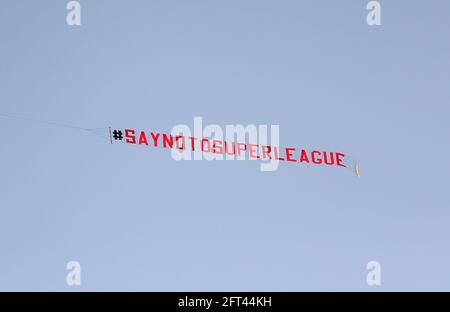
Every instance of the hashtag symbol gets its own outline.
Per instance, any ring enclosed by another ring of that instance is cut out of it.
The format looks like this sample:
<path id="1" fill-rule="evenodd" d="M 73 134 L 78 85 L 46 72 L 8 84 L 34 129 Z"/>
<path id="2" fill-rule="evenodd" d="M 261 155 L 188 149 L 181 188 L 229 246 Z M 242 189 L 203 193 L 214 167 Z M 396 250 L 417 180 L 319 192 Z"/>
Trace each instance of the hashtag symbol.
<path id="1" fill-rule="evenodd" d="M 123 139 L 123 135 L 122 131 L 118 130 L 114 130 L 113 133 L 113 138 L 116 140 L 121 140 Z"/>

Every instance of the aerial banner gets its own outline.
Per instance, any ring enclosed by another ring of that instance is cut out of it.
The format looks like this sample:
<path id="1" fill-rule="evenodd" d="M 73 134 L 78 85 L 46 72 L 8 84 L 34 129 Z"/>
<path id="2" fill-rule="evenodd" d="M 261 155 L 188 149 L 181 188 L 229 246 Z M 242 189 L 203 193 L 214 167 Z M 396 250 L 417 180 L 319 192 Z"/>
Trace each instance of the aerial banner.
<path id="1" fill-rule="evenodd" d="M 356 176 L 360 177 L 361 173 L 360 167 L 358 163 L 344 152 L 340 151 L 332 151 L 320 149 L 310 149 L 295 147 L 282 147 L 277 144 L 263 144 L 255 142 L 248 142 L 224 139 L 215 137 L 211 137 L 187 135 L 182 135 L 152 131 L 139 130 L 134 128 L 115 128 L 111 127 L 87 128 L 69 124 L 0 113 L 0 117 L 25 121 L 48 125 L 49 126 L 69 128 L 75 130 L 84 131 L 108 141 L 112 144 L 120 142 L 129 145 L 140 145 L 150 148 L 159 148 L 168 149 L 174 151 L 183 151 L 192 153 L 197 156 L 208 155 L 215 156 L 211 159 L 242 160 L 254 160 L 283 162 L 302 165 L 308 165 L 343 168 L 353 171 Z M 212 158 L 205 157 L 207 160 Z M 274 171 L 272 170 L 262 170 L 265 171 Z"/>
<path id="2" fill-rule="evenodd" d="M 188 151 L 196 153 L 221 155 L 228 159 L 273 160 L 284 162 L 295 163 L 303 165 L 311 165 L 331 167 L 338 167 L 353 170 L 358 177 L 360 176 L 360 169 L 359 164 L 350 157 L 344 153 L 339 151 L 330 151 L 315 149 L 309 149 L 294 147 L 282 147 L 275 145 L 264 145 L 246 142 L 238 142 L 212 138 L 177 135 L 155 131 L 148 131 L 131 128 L 110 128 L 110 140 L 111 144 L 118 142 L 130 145 L 140 145 L 149 148 L 175 149 Z"/>

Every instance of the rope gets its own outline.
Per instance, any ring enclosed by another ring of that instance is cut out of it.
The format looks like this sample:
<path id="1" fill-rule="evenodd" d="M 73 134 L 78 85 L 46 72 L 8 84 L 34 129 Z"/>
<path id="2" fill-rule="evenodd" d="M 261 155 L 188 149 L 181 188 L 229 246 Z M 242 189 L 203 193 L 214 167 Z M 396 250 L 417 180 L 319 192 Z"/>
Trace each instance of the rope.
<path id="1" fill-rule="evenodd" d="M 68 128 L 85 131 L 108 140 L 110 140 L 110 139 L 109 135 L 103 135 L 97 132 L 101 131 L 99 130 L 104 130 L 109 129 L 108 127 L 98 128 L 86 128 L 69 124 L 62 123 L 49 121 L 45 120 L 31 118 L 13 115 L 10 114 L 0 113 L 0 117 L 3 117 L 13 119 L 21 120 L 25 121 L 38 123 L 43 124 L 60 127 Z"/>

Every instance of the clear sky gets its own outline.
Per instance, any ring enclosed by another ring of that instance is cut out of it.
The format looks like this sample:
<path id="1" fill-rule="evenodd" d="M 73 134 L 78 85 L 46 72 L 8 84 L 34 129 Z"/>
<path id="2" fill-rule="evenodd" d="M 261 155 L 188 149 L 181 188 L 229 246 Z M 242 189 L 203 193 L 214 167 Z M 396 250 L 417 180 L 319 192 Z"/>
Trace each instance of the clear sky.
<path id="1" fill-rule="evenodd" d="M 66 2 L 62 0 L 40 1 L 3 0 L 0 5 L 0 112 L 94 128 L 111 126 L 168 131 L 176 124 L 193 125 L 194 116 L 202 116 L 205 124 L 279 124 L 281 145 L 325 148 L 347 152 L 361 163 L 361 178 L 346 170 L 283 163 L 276 172 L 261 172 L 256 161 L 174 161 L 168 151 L 109 143 L 82 131 L 0 118 L 2 138 L 0 156 L 0 290 L 272 291 L 347 290 L 367 291 L 450 290 L 449 120 L 450 76 L 450 2 L 446 0 L 382 1 L 382 26 L 366 25 L 366 0 L 269 1 L 265 0 L 225 1 L 82 0 L 82 26 L 66 26 Z M 82 286 L 66 286 L 66 262 L 78 260 L 82 268 Z M 366 284 L 367 262 L 374 260 L 381 264 L 382 286 L 370 287 Z"/>

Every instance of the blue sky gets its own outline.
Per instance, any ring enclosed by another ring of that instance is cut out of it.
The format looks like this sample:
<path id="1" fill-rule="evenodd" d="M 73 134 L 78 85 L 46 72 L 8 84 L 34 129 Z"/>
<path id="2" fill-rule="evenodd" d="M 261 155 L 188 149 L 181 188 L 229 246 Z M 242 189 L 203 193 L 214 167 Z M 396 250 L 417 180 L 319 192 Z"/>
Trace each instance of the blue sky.
<path id="1" fill-rule="evenodd" d="M 265 291 L 350 290 L 365 291 L 450 290 L 448 163 L 450 78 L 449 1 L 382 1 L 382 26 L 369 27 L 366 23 L 366 1 L 151 1 L 82 1 L 82 26 L 66 26 L 66 1 L 40 1 L 4 0 L 0 8 L 0 112 L 92 128 L 105 127 L 151 129 L 167 132 L 176 124 L 193 125 L 193 116 L 201 116 L 206 124 L 280 124 L 280 145 L 313 147 L 346 151 L 361 163 L 362 178 L 344 170 L 283 164 L 276 172 L 260 172 L 258 161 L 173 161 L 168 151 L 111 144 L 82 131 L 0 118 L 0 128 L 3 134 L 0 156 L 0 290 L 32 290 Z M 82 268 L 82 286 L 73 288 L 66 285 L 66 262 L 78 260 Z M 370 288 L 366 283 L 366 264 L 373 259 L 381 263 L 382 286 Z"/>

